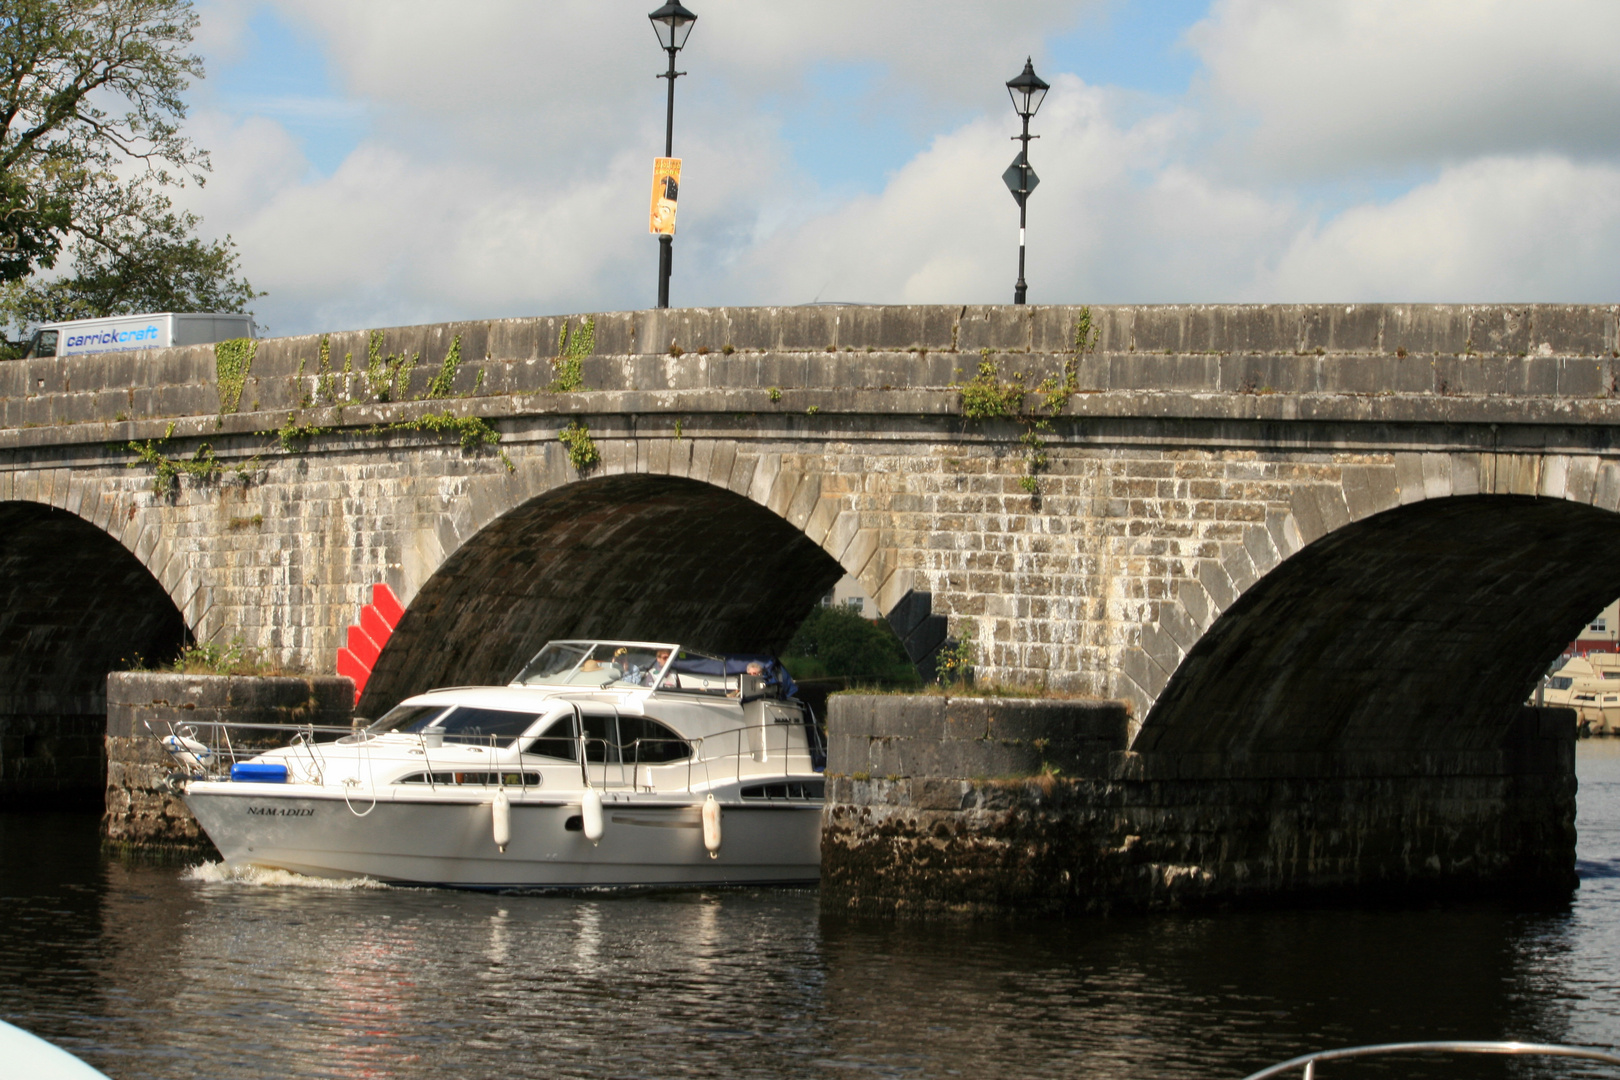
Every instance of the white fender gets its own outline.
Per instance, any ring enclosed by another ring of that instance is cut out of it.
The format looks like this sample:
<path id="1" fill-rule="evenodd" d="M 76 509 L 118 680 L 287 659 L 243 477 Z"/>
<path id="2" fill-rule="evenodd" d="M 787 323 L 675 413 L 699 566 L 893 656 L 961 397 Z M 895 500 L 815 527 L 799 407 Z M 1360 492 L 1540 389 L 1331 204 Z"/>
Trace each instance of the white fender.
<path id="1" fill-rule="evenodd" d="M 596 789 L 587 787 L 582 798 L 582 822 L 584 836 L 596 845 L 604 834 L 604 819 L 601 793 Z"/>
<path id="2" fill-rule="evenodd" d="M 492 802 L 493 839 L 499 851 L 504 852 L 510 842 L 511 837 L 510 818 L 510 802 L 504 789 L 498 789 Z"/>
<path id="3" fill-rule="evenodd" d="M 202 743 L 185 735 L 171 734 L 160 741 L 163 748 L 178 761 L 189 769 L 206 769 L 214 760 L 213 751 Z"/>
<path id="4" fill-rule="evenodd" d="M 701 814 L 704 845 L 712 858 L 716 859 L 722 843 L 721 808 L 711 792 L 707 797 L 703 805 Z"/>

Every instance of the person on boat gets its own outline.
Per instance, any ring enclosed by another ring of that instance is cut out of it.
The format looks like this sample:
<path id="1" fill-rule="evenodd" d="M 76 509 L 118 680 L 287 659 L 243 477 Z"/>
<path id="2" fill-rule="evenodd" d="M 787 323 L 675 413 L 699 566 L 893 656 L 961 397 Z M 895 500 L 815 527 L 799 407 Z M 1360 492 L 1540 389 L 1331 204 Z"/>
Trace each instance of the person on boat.
<path id="1" fill-rule="evenodd" d="M 671 654 L 669 649 L 657 649 L 655 655 L 655 663 L 642 675 L 641 684 L 649 687 L 658 685 L 657 680 L 658 672 L 667 666 Z M 667 687 L 673 687 L 676 683 L 675 675 L 671 672 L 663 681 L 661 685 Z"/>
<path id="2" fill-rule="evenodd" d="M 758 661 L 750 661 L 746 666 L 744 674 L 751 676 L 763 677 L 765 673 L 764 665 Z M 742 696 L 742 689 L 740 685 L 736 688 L 728 692 L 728 696 L 736 698 Z"/>

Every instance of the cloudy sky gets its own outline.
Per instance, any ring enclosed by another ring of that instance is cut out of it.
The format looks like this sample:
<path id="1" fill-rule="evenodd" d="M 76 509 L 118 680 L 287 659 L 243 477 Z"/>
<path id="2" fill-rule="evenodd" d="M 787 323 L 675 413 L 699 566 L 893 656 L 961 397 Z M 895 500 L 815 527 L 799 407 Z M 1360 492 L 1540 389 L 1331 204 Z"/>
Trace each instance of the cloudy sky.
<path id="1" fill-rule="evenodd" d="M 1591 0 L 687 0 L 700 18 L 680 59 L 674 152 L 684 159 L 673 305 L 1009 302 L 1016 273 L 1017 208 L 999 177 L 1014 156 L 1017 122 L 1004 87 L 1029 55 L 1052 89 L 1033 125 L 1040 188 L 1030 202 L 1031 303 L 1231 301 L 1620 301 L 1620 2 Z M 663 150 L 664 58 L 646 18 L 650 0 L 197 0 L 208 78 L 192 87 L 189 131 L 215 162 L 206 189 L 184 193 L 210 234 L 232 234 L 256 288 L 260 321 L 277 334 L 476 318 L 651 307 L 656 293 L 656 242 L 646 231 L 651 160 Z"/>

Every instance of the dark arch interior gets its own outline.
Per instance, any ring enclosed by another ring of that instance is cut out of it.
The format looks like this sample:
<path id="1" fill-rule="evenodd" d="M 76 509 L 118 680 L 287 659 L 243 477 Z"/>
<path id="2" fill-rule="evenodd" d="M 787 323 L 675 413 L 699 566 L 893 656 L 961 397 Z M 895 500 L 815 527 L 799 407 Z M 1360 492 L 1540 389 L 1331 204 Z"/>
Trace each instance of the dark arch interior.
<path id="1" fill-rule="evenodd" d="M 188 634 L 179 610 L 147 569 L 115 539 L 71 513 L 33 503 L 0 502 L 0 804 L 99 806 L 103 795 L 103 737 L 105 729 L 105 680 L 109 671 L 128 668 L 138 658 L 159 662 L 173 657 Z"/>
<path id="2" fill-rule="evenodd" d="M 778 515 L 728 490 L 690 480 L 636 475 L 584 481 L 549 493 L 502 516 L 454 553 L 414 599 L 378 660 L 358 708 L 363 715 L 376 715 L 408 695 L 443 685 L 497 683 L 507 680 L 549 639 L 582 636 L 671 640 L 723 652 L 780 649 L 815 602 L 844 572 L 836 561 Z"/>
<path id="3" fill-rule="evenodd" d="M 1620 594 L 1620 515 L 1560 500 L 1512 496 L 1472 496 L 1433 500 L 1387 511 L 1341 529 L 1310 545 L 1255 584 L 1219 618 L 1183 662 L 1148 715 L 1136 744 L 1138 750 L 1237 753 L 1370 752 L 1493 749 L 1548 665 L 1603 606 Z"/>

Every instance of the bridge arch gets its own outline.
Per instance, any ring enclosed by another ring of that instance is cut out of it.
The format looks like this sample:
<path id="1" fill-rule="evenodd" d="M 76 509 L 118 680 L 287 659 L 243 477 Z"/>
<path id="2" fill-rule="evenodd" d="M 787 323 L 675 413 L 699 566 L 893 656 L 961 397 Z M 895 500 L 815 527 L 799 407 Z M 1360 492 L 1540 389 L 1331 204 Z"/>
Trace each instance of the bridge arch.
<path id="1" fill-rule="evenodd" d="M 843 498 L 822 491 L 819 476 L 795 476 L 748 493 L 690 477 L 627 471 L 563 483 L 506 510 L 472 531 L 409 598 L 404 615 L 378 658 L 357 709 L 372 716 L 413 693 L 440 685 L 501 682 L 509 678 L 548 639 L 573 636 L 605 636 L 677 640 L 722 651 L 780 648 L 812 605 L 848 570 L 876 593 L 882 566 L 874 541 L 857 537 L 858 515 L 842 513 Z M 807 530 L 807 521 L 818 516 L 835 524 Z"/>
<path id="2" fill-rule="evenodd" d="M 105 683 L 107 672 L 131 666 L 136 660 L 161 661 L 170 658 L 186 640 L 188 627 L 171 594 L 132 551 L 94 524 L 68 511 L 36 501 L 0 501 L 0 787 L 10 799 L 30 804 L 97 804 L 102 796 L 102 738 L 105 720 Z"/>
<path id="3" fill-rule="evenodd" d="M 1295 492 L 1290 512 L 1272 514 L 1199 568 L 1127 652 L 1124 686 L 1143 717 L 1132 748 L 1142 752 L 1201 753 L 1228 760 L 1271 754 L 1495 750 L 1541 672 L 1594 613 L 1620 593 L 1620 570 L 1601 556 L 1620 545 L 1620 471 L 1612 464 L 1560 455 L 1398 455 L 1392 466 L 1347 466 L 1337 484 L 1308 485 Z"/>

